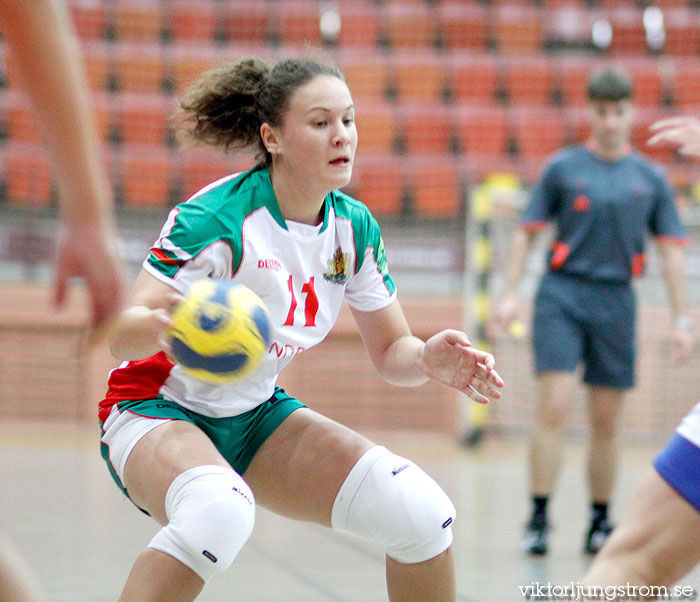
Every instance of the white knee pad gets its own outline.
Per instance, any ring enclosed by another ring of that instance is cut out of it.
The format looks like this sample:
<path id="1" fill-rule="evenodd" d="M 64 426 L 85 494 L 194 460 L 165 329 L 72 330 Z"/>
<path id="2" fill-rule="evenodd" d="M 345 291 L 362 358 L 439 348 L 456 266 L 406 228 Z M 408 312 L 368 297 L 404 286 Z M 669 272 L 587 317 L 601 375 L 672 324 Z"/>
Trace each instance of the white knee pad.
<path id="1" fill-rule="evenodd" d="M 206 582 L 216 573 L 222 572 L 228 568 L 251 534 L 254 525 L 255 507 L 253 494 L 249 487 L 235 471 L 220 466 L 206 465 L 188 470 L 178 476 L 169 487 L 165 502 L 166 511 L 169 522 L 149 543 L 149 547 L 169 554 L 193 570 Z"/>
<path id="2" fill-rule="evenodd" d="M 377 446 L 367 451 L 353 468 L 339 491 L 332 510 L 332 525 L 335 530 L 348 532 L 373 539 L 385 545 L 387 555 L 398 562 L 409 564 L 423 562 L 438 555 L 452 544 L 451 524 L 455 516 L 455 508 L 447 496 L 435 481 L 411 461 L 391 453 L 385 447 Z"/>

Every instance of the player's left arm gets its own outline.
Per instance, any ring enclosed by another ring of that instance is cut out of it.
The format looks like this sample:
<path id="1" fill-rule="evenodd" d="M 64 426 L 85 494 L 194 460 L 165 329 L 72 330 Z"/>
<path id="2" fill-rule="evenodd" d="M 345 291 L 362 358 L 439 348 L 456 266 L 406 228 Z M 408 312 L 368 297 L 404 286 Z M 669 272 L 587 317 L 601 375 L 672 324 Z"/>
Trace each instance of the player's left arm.
<path id="1" fill-rule="evenodd" d="M 366 348 L 375 367 L 386 381 L 399 386 L 417 386 L 432 380 L 461 391 L 477 402 L 486 403 L 491 399 L 498 399 L 501 395 L 499 390 L 503 385 L 503 381 L 496 371 L 494 359 L 490 354 L 472 347 L 465 333 L 455 330 L 444 330 L 424 342 L 412 334 L 399 303 L 396 299 L 388 307 L 376 311 L 364 312 L 353 308 L 352 312 Z"/>
<path id="2" fill-rule="evenodd" d="M 668 292 L 673 317 L 672 338 L 676 353 L 676 358 L 682 362 L 688 359 L 692 351 L 693 344 L 692 323 L 687 316 L 686 282 L 684 271 L 684 250 L 682 246 L 666 241 L 658 241 L 657 247 L 659 251 Z"/>

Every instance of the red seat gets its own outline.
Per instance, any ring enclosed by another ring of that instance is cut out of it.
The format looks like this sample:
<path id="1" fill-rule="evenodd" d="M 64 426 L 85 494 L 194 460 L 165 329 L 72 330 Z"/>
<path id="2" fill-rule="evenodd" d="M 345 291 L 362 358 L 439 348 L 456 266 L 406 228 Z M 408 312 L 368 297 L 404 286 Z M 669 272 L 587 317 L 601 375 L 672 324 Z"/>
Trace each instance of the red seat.
<path id="1" fill-rule="evenodd" d="M 570 106 L 580 107 L 588 104 L 587 83 L 591 73 L 599 64 L 602 64 L 600 59 L 593 57 L 577 55 L 563 55 L 557 59 L 554 68 L 555 76 L 555 80 L 558 81 L 560 96 L 563 104 Z"/>
<path id="2" fill-rule="evenodd" d="M 486 8 L 478 4 L 471 4 L 453 0 L 440 4 L 438 8 L 439 30 L 440 36 L 443 46 L 449 49 L 460 49 L 487 50 L 489 35 L 489 28 Z"/>
<path id="3" fill-rule="evenodd" d="M 11 89 L 7 93 L 3 95 L 3 109 L 6 134 L 10 142 L 26 143 L 28 142 L 37 144 L 41 142 L 41 137 L 35 120 L 32 114 L 28 98 L 19 92 Z"/>
<path id="4" fill-rule="evenodd" d="M 661 75 L 661 67 L 659 63 L 655 58 L 639 57 L 629 57 L 620 62 L 630 73 L 633 79 L 634 85 L 634 93 L 633 100 L 636 105 L 652 107 L 657 107 L 663 104 L 664 98 L 664 82 Z"/>
<path id="5" fill-rule="evenodd" d="M 508 114 L 510 126 L 519 157 L 526 160 L 543 161 L 550 155 L 564 146 L 567 142 L 567 130 L 565 124 L 563 111 L 559 108 L 542 106 L 537 107 L 511 106 L 508 110 Z"/>
<path id="6" fill-rule="evenodd" d="M 123 201 L 126 205 L 138 207 L 167 207 L 171 205 L 172 184 L 174 175 L 173 162 L 173 155 L 164 147 L 124 146 L 114 155 L 115 171 Z"/>
<path id="7" fill-rule="evenodd" d="M 223 32 L 226 39 L 234 42 L 257 43 L 263 44 L 267 42 L 270 34 L 270 22 L 271 16 L 270 6 L 267 0 L 238 0 L 234 2 L 224 2 L 221 7 L 221 18 Z"/>
<path id="8" fill-rule="evenodd" d="M 111 51 L 110 46 L 102 41 L 88 41 L 81 44 L 81 54 L 85 75 L 89 86 L 91 90 L 100 91 L 107 89 L 112 74 Z"/>
<path id="9" fill-rule="evenodd" d="M 168 4 L 169 30 L 173 40 L 178 41 L 188 41 L 213 42 L 217 34 L 219 14 L 218 9 L 219 3 L 214 0 L 170 0 Z"/>
<path id="10" fill-rule="evenodd" d="M 402 134 L 406 152 L 410 154 L 446 154 L 451 152 L 452 127 L 450 110 L 446 105 L 434 103 L 420 104 L 403 105 L 398 107 L 399 130 Z"/>
<path id="11" fill-rule="evenodd" d="M 560 5 L 549 7 L 544 9 L 547 15 L 543 29 L 543 34 L 549 46 L 553 48 L 585 48 L 590 47 L 592 40 L 592 28 L 595 18 L 595 12 L 583 3 L 572 3 L 571 0 L 567 0 Z"/>
<path id="12" fill-rule="evenodd" d="M 109 20 L 118 41 L 127 40 L 131 41 L 148 42 L 159 41 L 165 29 L 165 17 L 161 0 L 110 0 L 107 4 L 109 12 Z"/>
<path id="13" fill-rule="evenodd" d="M 508 123 L 505 108 L 498 105 L 460 105 L 452 108 L 453 126 L 463 153 L 470 156 L 483 156 L 495 158 L 502 158 L 507 155 L 508 135 Z"/>
<path id="14" fill-rule="evenodd" d="M 182 95 L 188 87 L 199 79 L 204 72 L 219 65 L 229 58 L 250 54 L 245 51 L 239 51 L 228 46 L 225 51 L 210 44 L 192 44 L 182 43 L 169 47 L 165 57 L 167 77 L 171 80 L 176 95 Z"/>
<path id="15" fill-rule="evenodd" d="M 128 145 L 134 144 L 159 145 L 166 145 L 173 134 L 169 122 L 169 118 L 178 106 L 175 99 L 161 95 L 145 94 L 120 93 L 115 100 L 115 122 L 121 143 Z"/>
<path id="16" fill-rule="evenodd" d="M 642 9 L 634 6 L 618 6 L 605 13 L 612 27 L 612 39 L 609 50 L 616 53 L 621 53 L 634 55 L 645 54 L 648 50 L 646 31 L 643 20 L 643 13 Z"/>
<path id="17" fill-rule="evenodd" d="M 567 137 L 570 143 L 575 144 L 580 144 L 584 143 L 590 138 L 591 130 L 589 113 L 587 107 L 572 105 L 563 109 L 565 122 L 567 126 Z"/>
<path id="18" fill-rule="evenodd" d="M 106 13 L 103 0 L 93 0 L 88 2 L 77 0 L 72 0 L 67 3 L 74 30 L 78 38 L 82 40 L 95 40 L 104 38 L 106 29 Z"/>
<path id="19" fill-rule="evenodd" d="M 664 50 L 667 53 L 676 56 L 697 56 L 700 52 L 700 19 L 696 10 L 683 6 L 669 6 L 669 8 L 664 8 L 664 27 L 666 35 Z"/>
<path id="20" fill-rule="evenodd" d="M 454 101 L 458 103 L 469 102 L 476 102 L 491 103 L 495 101 L 500 82 L 499 77 L 499 65 L 496 57 L 492 55 L 463 52 L 449 54 L 446 59 L 447 78 Z"/>
<path id="21" fill-rule="evenodd" d="M 380 23 L 379 10 L 376 3 L 370 0 L 352 0 L 339 3 L 340 29 L 337 42 L 340 48 L 354 48 L 358 47 L 377 48 L 381 38 L 382 28 Z"/>
<path id="22" fill-rule="evenodd" d="M 374 215 L 399 215 L 402 211 L 405 192 L 404 190 L 405 182 L 399 158 L 391 154 L 374 155 L 365 153 L 361 148 L 356 156 L 352 179 L 350 184 L 351 194 L 367 205 Z"/>
<path id="23" fill-rule="evenodd" d="M 410 195 L 413 212 L 418 215 L 436 218 L 456 218 L 461 207 L 460 186 L 457 160 L 452 156 L 440 156 L 422 157 L 416 156 L 407 158 L 404 162 L 405 177 L 409 185 Z"/>
<path id="24" fill-rule="evenodd" d="M 184 149 L 177 153 L 176 164 L 180 187 L 180 198 L 177 202 L 186 200 L 206 186 L 223 177 L 246 170 L 254 166 L 254 161 L 252 156 L 240 154 L 226 155 L 215 149 Z"/>
<path id="25" fill-rule="evenodd" d="M 511 103 L 545 105 L 551 103 L 554 86 L 554 72 L 552 60 L 547 55 L 533 55 L 529 56 L 509 56 L 502 59 L 501 67 L 506 94 Z"/>
<path id="26" fill-rule="evenodd" d="M 393 152 L 395 147 L 397 134 L 396 112 L 393 106 L 386 102 L 370 101 L 366 102 L 355 100 L 356 112 L 356 125 L 358 133 L 358 148 L 362 153 L 375 154 L 388 154 Z"/>
<path id="27" fill-rule="evenodd" d="M 657 120 L 677 115 L 677 111 L 672 111 L 666 108 L 650 108 L 641 108 L 637 110 L 633 124 L 631 134 L 631 142 L 634 147 L 644 154 L 657 161 L 659 161 L 667 165 L 672 162 L 675 156 L 675 149 L 669 145 L 651 147 L 646 144 L 647 140 L 652 136 L 652 132 L 648 128 Z"/>
<path id="28" fill-rule="evenodd" d="M 428 47 L 432 46 L 436 39 L 436 21 L 434 9 L 426 4 L 412 3 L 392 3 L 384 6 L 382 15 L 387 42 L 391 48 L 405 48 Z"/>
<path id="29" fill-rule="evenodd" d="M 350 90 L 355 99 L 382 100 L 386 98 L 389 86 L 388 71 L 388 62 L 385 56 L 379 53 L 360 49 L 358 50 L 343 50 L 338 53 L 337 63 L 343 72 Z"/>
<path id="30" fill-rule="evenodd" d="M 432 51 L 412 50 L 410 51 L 394 51 L 389 58 L 389 68 L 393 77 L 394 89 L 399 100 L 439 101 L 444 97 L 446 82 L 444 61 L 442 55 Z"/>
<path id="31" fill-rule="evenodd" d="M 512 55 L 539 51 L 543 40 L 542 24 L 543 20 L 539 9 L 533 6 L 506 3 L 497 5 L 492 9 L 494 38 L 497 46 L 501 53 Z"/>
<path id="32" fill-rule="evenodd" d="M 273 27 L 276 31 L 279 41 L 286 44 L 303 43 L 319 44 L 321 42 L 320 17 L 319 2 L 310 0 L 277 0 L 273 14 L 273 23 L 277 23 Z"/>
<path id="33" fill-rule="evenodd" d="M 49 164 L 42 145 L 22 144 L 8 144 L 5 148 L 5 152 L 7 175 L 7 198 L 12 203 L 26 205 L 48 206 L 52 199 L 52 182 Z"/>
<path id="34" fill-rule="evenodd" d="M 114 75 L 118 89 L 123 92 L 158 93 L 162 91 L 166 82 L 166 59 L 163 46 L 157 43 L 133 43 L 123 42 L 115 45 L 113 53 Z"/>
<path id="35" fill-rule="evenodd" d="M 674 61 L 672 68 L 672 75 L 671 79 L 674 99 L 675 104 L 681 107 L 696 107 L 700 102 L 700 58 L 696 57 L 686 57 L 681 60 Z"/>

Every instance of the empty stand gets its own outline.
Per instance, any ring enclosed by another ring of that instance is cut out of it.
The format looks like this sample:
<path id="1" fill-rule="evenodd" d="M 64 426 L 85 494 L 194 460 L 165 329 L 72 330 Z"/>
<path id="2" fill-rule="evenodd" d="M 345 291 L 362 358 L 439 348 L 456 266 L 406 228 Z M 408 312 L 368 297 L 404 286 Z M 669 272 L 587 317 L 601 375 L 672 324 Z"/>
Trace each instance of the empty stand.
<path id="1" fill-rule="evenodd" d="M 390 48 L 403 48 L 430 47 L 436 42 L 437 21 L 435 11 L 432 7 L 424 3 L 391 3 L 383 6 L 382 15 L 386 40 Z"/>
<path id="2" fill-rule="evenodd" d="M 104 0 L 92 0 L 88 2 L 79 0 L 70 0 L 67 4 L 75 32 L 78 38 L 82 40 L 92 40 L 103 39 L 106 34 L 107 24 L 105 4 Z"/>
<path id="3" fill-rule="evenodd" d="M 646 144 L 647 140 L 651 137 L 652 133 L 648 128 L 651 124 L 660 119 L 677 115 L 678 111 L 671 111 L 661 108 L 641 108 L 637 111 L 633 125 L 631 135 L 631 142 L 633 146 L 646 155 L 667 165 L 672 162 L 675 156 L 675 150 L 672 146 L 651 147 Z"/>
<path id="4" fill-rule="evenodd" d="M 508 152 L 508 124 L 505 107 L 498 105 L 477 105 L 465 106 L 459 105 L 452 108 L 453 126 L 461 148 L 461 152 L 470 156 L 483 156 L 495 159 L 501 159 L 506 157 Z"/>
<path id="5" fill-rule="evenodd" d="M 673 62 L 671 73 L 671 85 L 675 104 L 681 107 L 693 107 L 700 104 L 700 57 L 684 57 L 684 58 Z"/>
<path id="6" fill-rule="evenodd" d="M 164 4 L 162 0 L 110 0 L 107 4 L 109 21 L 113 34 L 118 41 L 125 40 L 143 42 L 159 41 L 166 30 Z"/>
<path id="7" fill-rule="evenodd" d="M 169 118 L 177 107 L 177 102 L 172 98 L 157 94 L 145 94 L 123 93 L 118 95 L 114 102 L 115 106 L 115 116 L 114 123 L 118 133 L 120 142 L 127 145 L 140 144 L 159 146 L 166 146 L 168 141 L 173 139 L 172 129 L 169 124 Z"/>
<path id="8" fill-rule="evenodd" d="M 6 191 L 9 201 L 16 204 L 43 206 L 50 205 L 52 198 L 52 184 L 49 165 L 41 145 L 17 144 L 7 144 L 4 148 L 7 172 Z"/>
<path id="9" fill-rule="evenodd" d="M 644 26 L 642 9 L 635 6 L 626 6 L 620 5 L 605 11 L 605 15 L 609 20 L 612 27 L 612 41 L 610 47 L 611 52 L 639 55 L 645 54 L 648 50 L 645 27 Z"/>
<path id="10" fill-rule="evenodd" d="M 165 50 L 161 44 L 151 42 L 141 43 L 123 42 L 115 45 L 113 52 L 113 74 L 115 83 L 118 90 L 123 92 L 158 93 L 163 91 L 166 83 L 166 63 Z"/>
<path id="11" fill-rule="evenodd" d="M 405 153 L 410 154 L 446 154 L 452 151 L 452 130 L 451 115 L 448 107 L 442 104 L 431 103 L 429 104 L 417 104 L 403 105 L 398 107 L 399 129 L 404 145 Z"/>
<path id="12" fill-rule="evenodd" d="M 460 185 L 458 174 L 458 164 L 455 158 L 451 156 L 432 156 L 426 157 L 415 156 L 404 159 L 404 175 L 409 185 L 411 204 L 414 214 L 430 217 L 439 218 L 457 217 L 461 206 Z"/>
<path id="13" fill-rule="evenodd" d="M 567 0 L 567 2 L 554 6 L 547 7 L 543 9 L 547 16 L 543 25 L 543 35 L 547 47 L 553 49 L 573 49 L 590 48 L 592 44 L 592 29 L 594 20 L 596 16 L 595 12 L 584 3 L 576 3 Z"/>
<path id="14" fill-rule="evenodd" d="M 537 54 L 525 56 L 506 56 L 501 59 L 501 67 L 506 96 L 511 104 L 532 104 L 545 105 L 551 103 L 554 89 L 553 64 L 547 55 Z"/>
<path id="15" fill-rule="evenodd" d="M 567 143 L 567 130 L 565 124 L 563 111 L 558 107 L 511 106 L 508 110 L 509 124 L 519 159 L 530 160 L 536 162 L 541 162 Z"/>
<path id="16" fill-rule="evenodd" d="M 478 102 L 486 104 L 495 102 L 499 91 L 500 81 L 500 71 L 497 57 L 489 54 L 476 54 L 468 52 L 454 52 L 448 54 L 446 60 L 447 74 L 446 78 L 453 101 L 457 103 L 472 102 Z"/>
<path id="17" fill-rule="evenodd" d="M 394 107 L 389 102 L 374 102 L 355 99 L 356 115 L 356 125 L 358 133 L 358 152 L 373 154 L 390 153 L 394 151 L 396 145 L 397 131 L 397 121 Z"/>
<path id="18" fill-rule="evenodd" d="M 12 89 L 2 95 L 5 131 L 7 137 L 11 142 L 22 143 L 39 143 L 41 140 L 38 128 L 29 105 L 28 99 L 23 95 Z"/>
<path id="19" fill-rule="evenodd" d="M 106 90 L 108 87 L 112 73 L 111 64 L 111 47 L 103 41 L 88 41 L 81 44 L 81 55 L 86 76 L 90 89 L 95 91 Z"/>
<path id="20" fill-rule="evenodd" d="M 587 107 L 571 105 L 563 108 L 565 122 L 567 127 L 567 137 L 570 144 L 579 144 L 584 143 L 590 138 L 590 119 Z"/>
<path id="21" fill-rule="evenodd" d="M 175 161 L 179 180 L 179 198 L 175 200 L 178 202 L 186 200 L 201 189 L 219 179 L 228 175 L 246 170 L 254 166 L 254 161 L 252 157 L 240 154 L 226 155 L 214 149 L 201 148 L 203 149 L 187 149 L 178 151 Z"/>
<path id="22" fill-rule="evenodd" d="M 347 83 L 354 98 L 372 100 L 382 100 L 386 98 L 389 87 L 389 71 L 387 58 L 382 54 L 364 49 L 340 50 L 337 59 L 338 65 L 344 73 Z"/>
<path id="23" fill-rule="evenodd" d="M 311 0 L 277 0 L 272 16 L 273 34 L 281 43 L 294 43 L 303 44 L 308 43 L 317 44 L 321 43 L 320 18 L 319 2 Z"/>
<path id="24" fill-rule="evenodd" d="M 453 1 L 440 3 L 438 8 L 439 38 L 444 47 L 450 49 L 461 49 L 486 50 L 489 43 L 489 30 L 486 6 L 478 4 Z"/>
<path id="25" fill-rule="evenodd" d="M 384 154 L 376 155 L 368 154 L 360 147 L 356 156 L 351 185 L 353 195 L 368 206 L 372 212 L 378 215 L 397 215 L 402 212 L 405 192 L 405 183 L 400 159 L 392 154 Z"/>
<path id="26" fill-rule="evenodd" d="M 173 40 L 178 41 L 186 41 L 211 42 L 215 41 L 219 28 L 219 7 L 221 3 L 211 0 L 169 0 L 167 5 L 168 25 L 168 30 Z"/>
<path id="27" fill-rule="evenodd" d="M 337 43 L 340 48 L 377 48 L 382 38 L 382 27 L 380 21 L 378 4 L 370 0 L 340 1 L 338 8 L 340 19 L 340 28 Z"/>
<path id="28" fill-rule="evenodd" d="M 165 57 L 167 77 L 176 95 L 182 95 L 189 86 L 198 80 L 204 72 L 220 64 L 225 60 L 244 55 L 250 54 L 250 51 L 243 50 L 237 51 L 229 46 L 224 50 L 210 44 L 200 44 L 182 43 L 168 47 Z"/>
<path id="29" fill-rule="evenodd" d="M 554 69 L 555 73 L 555 79 L 558 83 L 558 92 L 561 100 L 564 105 L 580 107 L 587 105 L 588 101 L 587 90 L 587 83 L 592 70 L 604 63 L 600 58 L 584 55 L 570 54 L 572 55 L 563 55 L 554 59 L 555 63 Z"/>
<path id="30" fill-rule="evenodd" d="M 270 33 L 271 9 L 268 0 L 238 0 L 234 2 L 226 2 L 221 4 L 221 24 L 222 32 L 226 40 L 234 42 L 262 44 L 267 43 Z"/>
<path id="31" fill-rule="evenodd" d="M 397 99 L 402 100 L 430 101 L 435 102 L 439 101 L 444 97 L 446 86 L 446 72 L 443 55 L 431 50 L 414 50 L 408 51 L 394 51 L 388 60 L 390 71 L 393 77 L 393 86 Z"/>
<path id="32" fill-rule="evenodd" d="M 173 156 L 170 151 L 161 146 L 147 147 L 125 146 L 113 155 L 113 168 L 119 187 L 122 202 L 128 206 L 141 207 L 167 207 L 171 204 L 172 188 L 175 173 L 173 167 Z"/>
<path id="33" fill-rule="evenodd" d="M 700 52 L 700 15 L 697 10 L 675 3 L 664 10 L 664 25 L 666 36 L 664 47 L 665 52 L 674 56 L 697 56 Z"/>
<path id="34" fill-rule="evenodd" d="M 525 4 L 501 3 L 492 8 L 493 39 L 500 52 L 511 55 L 540 51 L 543 39 L 542 16 L 538 7 Z"/>

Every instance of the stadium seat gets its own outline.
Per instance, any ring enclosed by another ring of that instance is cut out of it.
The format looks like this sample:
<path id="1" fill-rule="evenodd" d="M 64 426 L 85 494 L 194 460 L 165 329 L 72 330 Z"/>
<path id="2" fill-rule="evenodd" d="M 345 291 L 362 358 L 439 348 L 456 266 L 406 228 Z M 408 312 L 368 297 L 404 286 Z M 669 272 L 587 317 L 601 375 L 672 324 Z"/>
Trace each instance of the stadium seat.
<path id="1" fill-rule="evenodd" d="M 310 0 L 278 0 L 275 4 L 272 20 L 273 37 L 277 38 L 281 44 L 319 44 L 321 40 L 319 2 Z"/>
<path id="2" fill-rule="evenodd" d="M 403 175 L 400 158 L 392 154 L 383 154 L 375 155 L 365 153 L 361 146 L 356 157 L 351 184 L 351 194 L 367 205 L 372 212 L 377 215 L 399 215 L 403 209 L 405 180 Z"/>
<path id="3" fill-rule="evenodd" d="M 672 162 L 675 156 L 675 149 L 671 146 L 658 146 L 651 147 L 646 144 L 647 140 L 651 137 L 652 133 L 648 128 L 651 124 L 660 119 L 677 115 L 677 111 L 672 111 L 667 108 L 652 108 L 648 107 L 638 109 L 634 120 L 631 135 L 631 142 L 634 147 L 644 154 L 655 160 L 667 165 Z"/>
<path id="4" fill-rule="evenodd" d="M 453 125 L 456 135 L 461 147 L 461 152 L 470 156 L 483 156 L 499 160 L 505 158 L 508 152 L 508 125 L 505 107 L 498 105 L 457 105 L 451 108 Z"/>
<path id="5" fill-rule="evenodd" d="M 356 114 L 356 124 L 359 140 L 357 149 L 363 153 L 373 154 L 392 153 L 395 149 L 397 133 L 396 109 L 389 102 L 365 101 L 355 98 Z"/>
<path id="6" fill-rule="evenodd" d="M 70 0 L 67 4 L 75 32 L 77 36 L 80 40 L 96 40 L 104 38 L 106 31 L 106 26 L 107 20 L 104 0 L 92 0 L 88 2 L 81 0 Z"/>
<path id="7" fill-rule="evenodd" d="M 697 10 L 675 4 L 663 9 L 664 25 L 666 36 L 664 52 L 674 56 L 697 56 L 700 52 L 700 16 Z"/>
<path id="8" fill-rule="evenodd" d="M 458 103 L 473 102 L 491 103 L 495 101 L 500 85 L 499 64 L 496 56 L 488 54 L 477 54 L 470 52 L 453 52 L 448 54 L 446 58 L 447 80 L 453 101 Z"/>
<path id="9" fill-rule="evenodd" d="M 636 55 L 645 54 L 648 50 L 646 35 L 643 19 L 643 13 L 641 8 L 634 6 L 620 6 L 605 11 L 605 15 L 608 19 L 612 27 L 612 40 L 609 48 L 610 52 Z"/>
<path id="10" fill-rule="evenodd" d="M 123 146 L 113 156 L 115 178 L 119 185 L 118 189 L 121 193 L 121 201 L 128 206 L 137 207 L 168 207 L 171 203 L 172 188 L 175 172 L 173 168 L 173 156 L 171 152 L 161 146 L 148 147 L 144 146 Z"/>
<path id="11" fill-rule="evenodd" d="M 457 218 L 461 207 L 460 185 L 458 174 L 458 164 L 456 158 L 452 156 L 432 156 L 428 157 L 412 156 L 404 159 L 404 174 L 409 186 L 411 205 L 414 214 L 434 218 Z"/>
<path id="12" fill-rule="evenodd" d="M 501 53 L 511 55 L 532 52 L 538 52 L 541 48 L 543 39 L 542 24 L 542 16 L 540 10 L 535 6 L 523 4 L 523 5 L 504 3 L 492 8 L 494 40 L 497 47 Z"/>
<path id="13" fill-rule="evenodd" d="M 431 103 L 427 104 L 420 104 L 398 105 L 399 130 L 407 154 L 420 154 L 424 155 L 435 154 L 443 155 L 452 152 L 452 132 L 451 115 L 449 109 L 446 105 L 438 103 Z"/>
<path id="14" fill-rule="evenodd" d="M 547 55 L 530 55 L 528 56 L 507 56 L 501 58 L 501 68 L 506 96 L 510 103 L 544 105 L 551 104 L 554 90 L 553 62 Z"/>
<path id="15" fill-rule="evenodd" d="M 378 48 L 381 39 L 382 31 L 380 23 L 379 10 L 377 4 L 371 0 L 347 0 L 339 3 L 338 9 L 340 18 L 340 29 L 337 41 L 338 48 Z"/>
<path id="16" fill-rule="evenodd" d="M 135 144 L 158 145 L 166 145 L 173 135 L 169 122 L 169 118 L 178 106 L 175 99 L 163 95 L 151 94 L 122 93 L 117 95 L 114 102 L 115 126 L 119 135 L 120 143 L 127 145 Z"/>
<path id="17" fill-rule="evenodd" d="M 580 144 L 584 143 L 589 139 L 591 131 L 590 124 L 590 120 L 587 107 L 582 106 L 571 105 L 563 108 L 564 118 L 567 128 L 567 139 L 570 144 Z"/>
<path id="18" fill-rule="evenodd" d="M 479 4 L 473 4 L 452 0 L 440 3 L 438 8 L 439 32 L 439 37 L 443 46 L 448 49 L 459 49 L 486 50 L 489 42 L 489 28 L 486 8 Z"/>
<path id="19" fill-rule="evenodd" d="M 23 143 L 33 143 L 37 144 L 42 141 L 33 115 L 27 97 L 14 89 L 11 89 L 2 95 L 5 131 L 7 137 L 10 142 Z"/>
<path id="20" fill-rule="evenodd" d="M 409 100 L 422 101 L 440 101 L 444 96 L 446 85 L 445 69 L 443 56 L 432 50 L 415 49 L 410 51 L 404 50 L 397 50 L 392 52 L 388 60 L 390 73 L 393 77 L 393 88 L 399 101 Z"/>
<path id="21" fill-rule="evenodd" d="M 166 75 L 176 95 L 181 96 L 189 86 L 198 80 L 204 72 L 220 64 L 226 59 L 251 54 L 250 49 L 237 49 L 227 46 L 225 50 L 211 44 L 202 44 L 180 43 L 168 47 L 165 55 Z"/>
<path id="22" fill-rule="evenodd" d="M 155 42 L 139 43 L 123 42 L 115 45 L 113 53 L 114 73 L 115 82 L 118 90 L 124 92 L 157 93 L 163 91 L 166 83 L 166 58 L 163 46 Z"/>
<path id="23" fill-rule="evenodd" d="M 49 164 L 44 152 L 42 145 L 24 144 L 7 144 L 4 149 L 7 173 L 6 188 L 7 198 L 11 203 L 25 205 L 48 206 L 52 199 L 52 183 Z"/>
<path id="24" fill-rule="evenodd" d="M 519 159 L 538 161 L 544 161 L 550 155 L 564 146 L 567 141 L 567 132 L 565 124 L 563 111 L 558 107 L 536 106 L 512 106 L 508 108 L 509 124 L 518 154 Z"/>
<path id="25" fill-rule="evenodd" d="M 374 100 L 382 100 L 386 98 L 389 87 L 388 70 L 388 60 L 383 54 L 365 49 L 344 49 L 338 52 L 337 63 L 343 72 L 353 97 L 357 99 Z"/>
<path id="26" fill-rule="evenodd" d="M 626 58 L 620 62 L 630 73 L 634 82 L 634 93 L 633 100 L 636 105 L 647 107 L 657 107 L 662 105 L 664 101 L 665 91 L 664 81 L 662 80 L 661 67 L 657 59 L 651 57 L 639 56 Z"/>
<path id="27" fill-rule="evenodd" d="M 436 40 L 436 29 L 437 25 L 435 11 L 432 7 L 424 3 L 391 3 L 383 6 L 381 16 L 383 20 L 386 40 L 390 48 L 423 48 L 432 46 Z"/>
<path id="28" fill-rule="evenodd" d="M 93 40 L 81 43 L 81 50 L 83 65 L 90 90 L 99 91 L 107 90 L 112 72 L 111 63 L 111 47 L 103 41 Z"/>
<path id="29" fill-rule="evenodd" d="M 162 0 L 110 0 L 107 5 L 109 11 L 108 18 L 117 41 L 154 42 L 160 40 L 165 31 L 165 19 Z"/>
<path id="30" fill-rule="evenodd" d="M 588 105 L 587 84 L 591 71 L 603 62 L 601 59 L 585 55 L 566 54 L 555 59 L 554 68 L 555 80 L 558 84 L 558 93 L 562 103 L 567 106 L 580 107 Z"/>
<path id="31" fill-rule="evenodd" d="M 219 7 L 220 3 L 215 0 L 170 0 L 167 5 L 168 29 L 173 41 L 185 41 L 214 42 L 219 29 Z"/>
<path id="32" fill-rule="evenodd" d="M 234 2 L 226 2 L 222 4 L 221 9 L 222 28 L 225 39 L 231 42 L 258 43 L 263 44 L 267 42 L 270 34 L 270 6 L 267 0 L 238 0 Z"/>
<path id="33" fill-rule="evenodd" d="M 175 200 L 178 202 L 186 200 L 204 187 L 227 175 L 247 170 L 255 165 L 252 156 L 240 154 L 224 155 L 221 151 L 211 148 L 203 148 L 199 149 L 184 149 L 178 152 L 175 160 L 179 183 L 179 198 Z"/>
<path id="34" fill-rule="evenodd" d="M 565 0 L 567 2 L 542 9 L 548 15 L 543 24 L 543 34 L 547 48 L 558 49 L 583 49 L 592 47 L 592 28 L 595 17 L 593 10 L 582 3 L 572 3 L 571 0 Z"/>
<path id="35" fill-rule="evenodd" d="M 696 56 L 691 57 L 689 56 L 674 61 L 672 65 L 671 74 L 671 84 L 674 102 L 678 107 L 697 107 L 700 102 L 700 58 Z"/>

